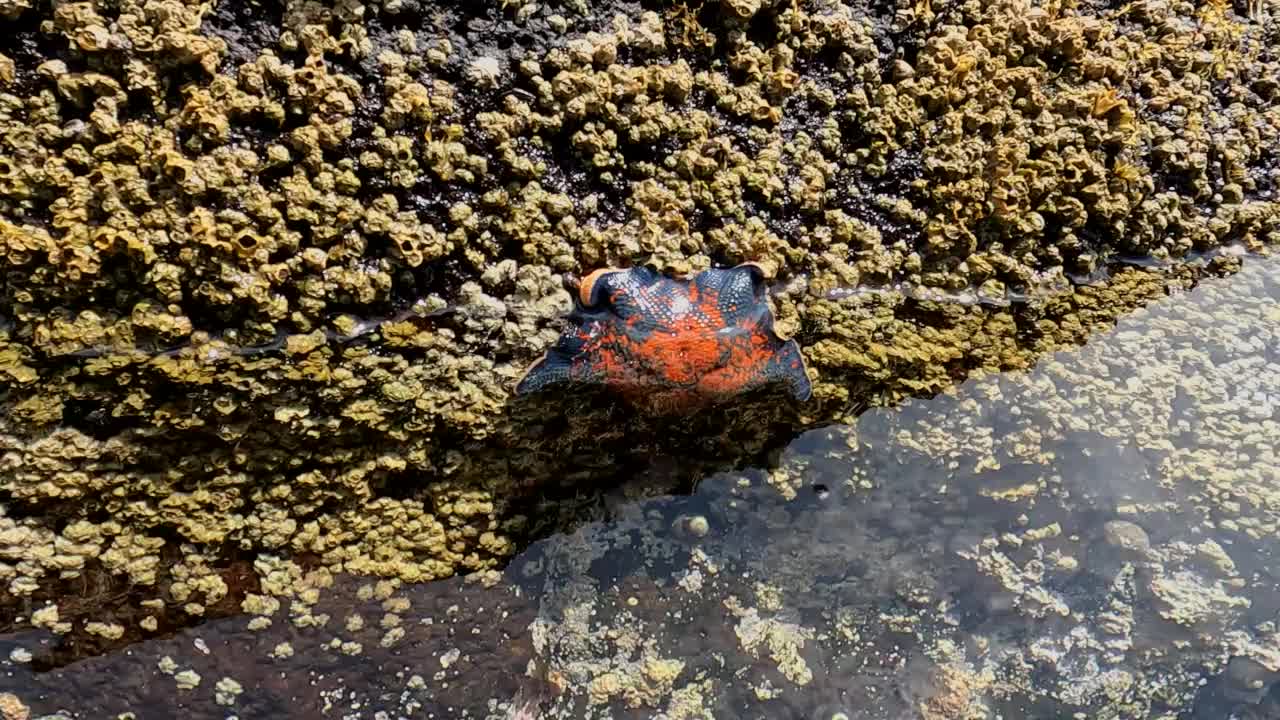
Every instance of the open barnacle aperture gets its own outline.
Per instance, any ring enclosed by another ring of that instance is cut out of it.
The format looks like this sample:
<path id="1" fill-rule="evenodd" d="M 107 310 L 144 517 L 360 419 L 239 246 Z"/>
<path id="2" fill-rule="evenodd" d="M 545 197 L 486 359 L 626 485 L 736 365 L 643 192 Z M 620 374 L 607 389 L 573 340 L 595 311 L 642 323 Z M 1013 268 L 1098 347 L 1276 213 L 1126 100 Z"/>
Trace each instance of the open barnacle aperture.
<path id="1" fill-rule="evenodd" d="M 568 316 L 568 325 L 554 346 L 528 369 L 515 388 L 519 396 L 558 386 L 577 384 L 604 386 L 631 401 L 653 409 L 686 410 L 723 401 L 776 383 L 798 402 L 810 399 L 811 385 L 797 341 L 780 337 L 774 330 L 772 312 L 767 302 L 764 271 L 752 262 L 729 268 L 706 270 L 688 278 L 669 278 L 648 267 L 597 269 L 580 282 L 575 310 Z"/>

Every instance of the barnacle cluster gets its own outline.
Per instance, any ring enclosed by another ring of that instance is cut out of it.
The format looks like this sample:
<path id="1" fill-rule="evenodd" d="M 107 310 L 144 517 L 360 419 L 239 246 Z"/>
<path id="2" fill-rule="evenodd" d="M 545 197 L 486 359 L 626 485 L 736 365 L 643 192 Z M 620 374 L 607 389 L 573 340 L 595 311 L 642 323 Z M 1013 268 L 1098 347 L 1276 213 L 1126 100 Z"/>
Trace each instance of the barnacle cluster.
<path id="1" fill-rule="evenodd" d="M 58 598 L 60 589 L 91 578 L 106 596 L 131 587 L 125 639 L 237 603 L 269 586 L 262 557 L 305 557 L 308 570 L 351 571 L 415 581 L 492 568 L 562 512 L 585 479 L 603 480 L 659 445 L 674 457 L 673 486 L 720 462 L 767 450 L 776 430 L 946 388 L 975 369 L 1017 369 L 1173 287 L 1194 283 L 1195 271 L 1134 268 L 1028 306 L 961 306 L 888 294 L 840 298 L 832 290 L 905 281 L 924 287 L 1019 293 L 1102 268 L 1116 255 L 1165 260 L 1231 243 L 1253 250 L 1280 239 L 1275 146 L 1280 139 L 1280 44 L 1271 3 L 1243 16 L 1227 3 L 1150 0 L 1113 9 L 1088 3 L 901 3 L 891 12 L 856 2 L 732 0 L 668 4 L 596 3 L 263 2 L 172 0 L 56 3 L 0 1 L 8 35 L 0 63 L 0 607 L 14 608 Z M 673 433 L 586 396 L 514 404 L 510 384 L 557 337 L 557 320 L 571 305 L 562 280 L 603 266 L 647 263 L 678 273 L 752 260 L 776 277 L 778 327 L 800 339 L 814 384 L 814 402 L 800 410 L 771 402 L 682 420 Z M 119 626 L 87 626 L 84 607 L 47 624 L 109 640 Z"/>

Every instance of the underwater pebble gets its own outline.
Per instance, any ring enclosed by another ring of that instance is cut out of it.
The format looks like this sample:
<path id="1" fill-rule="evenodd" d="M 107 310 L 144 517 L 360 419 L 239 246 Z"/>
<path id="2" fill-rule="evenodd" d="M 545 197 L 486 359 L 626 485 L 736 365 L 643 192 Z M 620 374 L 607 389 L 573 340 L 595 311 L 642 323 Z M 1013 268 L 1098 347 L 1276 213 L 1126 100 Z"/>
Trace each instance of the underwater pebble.
<path id="1" fill-rule="evenodd" d="M 276 659 L 286 659 L 291 657 L 294 655 L 294 651 L 290 643 L 286 642 L 281 642 L 274 647 L 270 653 L 270 656 Z"/>
<path id="2" fill-rule="evenodd" d="M 195 689 L 201 683 L 201 676 L 193 670 L 188 669 L 176 673 L 174 677 L 178 689 L 187 691 Z"/>
<path id="3" fill-rule="evenodd" d="M 710 530 L 710 524 L 707 518 L 701 515 L 693 516 L 689 516 L 681 515 L 674 520 L 672 524 L 673 531 L 677 534 L 696 539 L 706 537 Z"/>
<path id="4" fill-rule="evenodd" d="M 1150 543 L 1146 532 L 1134 522 L 1120 520 L 1114 520 L 1106 523 L 1103 528 L 1105 540 L 1112 546 L 1119 549 L 1145 556 L 1150 552 Z"/>
<path id="5" fill-rule="evenodd" d="M 30 717 L 30 709 L 15 695 L 11 693 L 5 692 L 0 694 L 0 719 L 5 720 L 28 720 Z"/>
<path id="6" fill-rule="evenodd" d="M 235 704 L 237 698 L 243 691 L 242 686 L 235 680 L 229 677 L 224 677 L 215 684 L 215 700 L 219 705 L 230 706 Z"/>

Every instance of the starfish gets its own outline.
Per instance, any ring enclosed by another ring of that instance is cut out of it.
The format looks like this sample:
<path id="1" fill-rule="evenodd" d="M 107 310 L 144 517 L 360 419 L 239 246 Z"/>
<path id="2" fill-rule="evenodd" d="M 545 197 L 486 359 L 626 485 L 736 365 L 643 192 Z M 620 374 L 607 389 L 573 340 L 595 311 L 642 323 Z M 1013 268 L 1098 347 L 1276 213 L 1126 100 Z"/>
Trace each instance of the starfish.
<path id="1" fill-rule="evenodd" d="M 598 269 L 583 279 L 578 288 L 577 306 L 568 317 L 569 324 L 554 346 L 527 370 L 516 386 L 516 395 L 524 395 L 563 385 L 579 384 L 604 386 L 636 404 L 660 411 L 684 411 L 726 401 L 745 392 L 778 383 L 798 402 L 810 399 L 811 386 L 797 341 L 779 337 L 773 329 L 773 315 L 766 298 L 765 272 L 753 262 L 730 268 L 706 270 L 686 279 L 668 278 L 647 267 Z"/>

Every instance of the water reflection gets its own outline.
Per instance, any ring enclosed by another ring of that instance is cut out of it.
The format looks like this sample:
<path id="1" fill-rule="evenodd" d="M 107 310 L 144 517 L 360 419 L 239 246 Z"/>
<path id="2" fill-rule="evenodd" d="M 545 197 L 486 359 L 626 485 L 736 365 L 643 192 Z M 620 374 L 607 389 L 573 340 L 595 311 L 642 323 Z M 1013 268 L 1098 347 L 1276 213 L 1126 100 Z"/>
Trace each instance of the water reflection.
<path id="1" fill-rule="evenodd" d="M 45 674 L 28 670 L 44 646 L 36 633 L 4 639 L 0 691 L 16 693 L 36 716 L 61 710 L 98 716 L 175 717 L 770 718 L 1280 718 L 1280 457 L 1280 262 L 1247 262 L 1243 271 L 1138 312 L 1083 348 L 1048 358 L 1032 371 L 974 378 L 950 395 L 865 414 L 855 424 L 814 430 L 793 441 L 774 467 L 708 476 L 692 495 L 625 505 L 608 521 L 538 543 L 500 575 L 407 587 L 340 579 L 313 604 L 285 602 L 270 621 L 230 618 Z"/>

